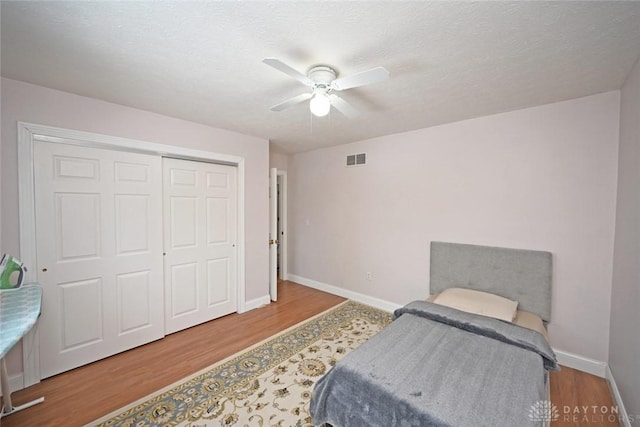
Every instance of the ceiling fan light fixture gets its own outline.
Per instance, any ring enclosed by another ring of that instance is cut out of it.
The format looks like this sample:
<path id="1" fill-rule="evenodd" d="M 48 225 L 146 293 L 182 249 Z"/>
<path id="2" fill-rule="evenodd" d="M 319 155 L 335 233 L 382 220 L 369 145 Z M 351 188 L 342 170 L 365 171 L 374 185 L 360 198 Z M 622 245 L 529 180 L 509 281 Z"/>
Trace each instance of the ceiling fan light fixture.
<path id="1" fill-rule="evenodd" d="M 316 93 L 310 102 L 310 109 L 311 113 L 318 117 L 323 117 L 327 115 L 330 111 L 331 103 L 327 95 L 323 93 Z"/>
<path id="2" fill-rule="evenodd" d="M 358 116 L 358 111 L 342 98 L 333 92 L 356 88 L 389 79 L 389 73 L 384 67 L 377 67 L 343 78 L 338 78 L 338 73 L 332 67 L 325 65 L 316 65 L 312 67 L 304 74 L 276 58 L 270 57 L 263 59 L 263 63 L 297 80 L 312 90 L 281 102 L 271 107 L 271 111 L 279 111 L 310 100 L 309 108 L 312 114 L 318 117 L 326 116 L 333 106 L 340 113 L 348 118 L 354 118 Z"/>

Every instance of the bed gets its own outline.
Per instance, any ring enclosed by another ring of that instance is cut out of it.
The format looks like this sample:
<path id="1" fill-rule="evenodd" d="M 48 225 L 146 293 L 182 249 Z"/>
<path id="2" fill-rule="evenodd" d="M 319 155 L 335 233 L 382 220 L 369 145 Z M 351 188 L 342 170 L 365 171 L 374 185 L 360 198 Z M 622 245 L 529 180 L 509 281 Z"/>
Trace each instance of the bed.
<path id="1" fill-rule="evenodd" d="M 385 329 L 345 357 L 316 383 L 312 395 L 310 410 L 315 425 L 329 424 L 336 427 L 383 426 L 524 426 L 545 425 L 549 418 L 548 371 L 558 369 L 556 358 L 543 332 L 492 317 L 472 313 L 438 303 L 438 296 L 434 302 L 424 300 L 412 302 L 394 312 L 394 321 Z M 545 324 L 551 320 L 551 295 L 552 255 L 548 252 L 437 242 L 432 242 L 430 260 L 430 294 L 439 295 L 461 289 L 496 295 L 517 302 L 518 311 L 530 314 Z M 513 314 L 513 320 L 521 314 Z"/>

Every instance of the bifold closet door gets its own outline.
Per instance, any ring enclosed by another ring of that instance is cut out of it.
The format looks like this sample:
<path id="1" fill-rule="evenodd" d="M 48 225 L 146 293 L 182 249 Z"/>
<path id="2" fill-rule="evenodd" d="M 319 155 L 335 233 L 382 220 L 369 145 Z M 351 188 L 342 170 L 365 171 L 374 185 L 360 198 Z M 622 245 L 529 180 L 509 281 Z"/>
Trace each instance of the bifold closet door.
<path id="1" fill-rule="evenodd" d="M 162 241 L 162 166 L 161 157 L 55 143 L 34 142 L 36 231 L 37 235 L 37 277 L 44 289 L 42 311 L 39 326 L 41 377 L 45 378 L 160 338 L 164 336 Z"/>
<path id="2" fill-rule="evenodd" d="M 165 327 L 168 334 L 229 314 L 237 310 L 237 252 L 236 248 L 237 222 L 237 168 L 232 166 L 167 158 L 163 158 L 164 233 L 165 247 L 164 267 L 165 275 Z"/>

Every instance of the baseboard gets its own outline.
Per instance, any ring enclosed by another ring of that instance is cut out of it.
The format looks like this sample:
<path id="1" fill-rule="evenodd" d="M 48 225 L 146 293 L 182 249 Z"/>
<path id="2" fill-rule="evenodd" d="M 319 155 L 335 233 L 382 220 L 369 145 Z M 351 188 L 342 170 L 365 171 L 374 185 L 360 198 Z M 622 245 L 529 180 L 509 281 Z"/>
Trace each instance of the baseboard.
<path id="1" fill-rule="evenodd" d="M 555 353 L 559 364 L 591 374 L 602 378 L 606 377 L 607 364 L 604 362 L 592 359 L 554 348 Z"/>
<path id="2" fill-rule="evenodd" d="M 242 313 L 270 304 L 271 300 L 269 295 L 267 295 L 251 300 L 245 302 L 245 306 L 243 311 L 242 312 Z"/>
<path id="3" fill-rule="evenodd" d="M 300 284 L 309 287 L 346 298 L 364 304 L 386 311 L 391 312 L 403 305 L 394 303 L 349 290 L 310 279 L 289 273 L 288 276 L 289 280 Z"/>
<path id="4" fill-rule="evenodd" d="M 619 419 L 624 427 L 631 427 L 631 421 L 627 413 L 621 396 L 616 383 L 612 372 L 609 366 L 607 364 L 606 369 L 606 374 L 605 378 L 607 379 L 616 404 L 618 408 Z"/>

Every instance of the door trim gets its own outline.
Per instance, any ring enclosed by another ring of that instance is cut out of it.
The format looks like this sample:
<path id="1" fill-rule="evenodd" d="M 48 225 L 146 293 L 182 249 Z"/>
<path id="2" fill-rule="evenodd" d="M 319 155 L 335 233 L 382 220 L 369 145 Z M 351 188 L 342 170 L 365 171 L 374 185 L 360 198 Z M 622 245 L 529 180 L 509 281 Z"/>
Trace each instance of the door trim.
<path id="1" fill-rule="evenodd" d="M 279 198 L 277 193 L 278 183 L 277 168 L 270 168 L 269 171 L 269 295 L 271 301 L 277 302 L 277 292 L 278 276 L 277 272 L 278 266 L 278 239 L 279 235 L 278 230 L 278 208 Z"/>
<path id="2" fill-rule="evenodd" d="M 33 148 L 34 141 L 66 144 L 155 155 L 190 160 L 227 164 L 238 167 L 237 190 L 237 282 L 237 313 L 246 312 L 245 296 L 245 166 L 243 157 L 125 138 L 23 122 L 17 122 L 18 136 L 18 167 L 20 258 L 27 265 L 36 266 L 36 232 Z M 40 382 L 39 351 L 39 338 L 37 325 L 23 340 L 23 388 Z M 34 281 L 33 267 L 27 273 L 25 281 Z"/>

